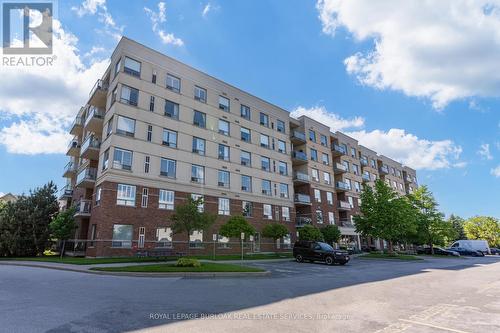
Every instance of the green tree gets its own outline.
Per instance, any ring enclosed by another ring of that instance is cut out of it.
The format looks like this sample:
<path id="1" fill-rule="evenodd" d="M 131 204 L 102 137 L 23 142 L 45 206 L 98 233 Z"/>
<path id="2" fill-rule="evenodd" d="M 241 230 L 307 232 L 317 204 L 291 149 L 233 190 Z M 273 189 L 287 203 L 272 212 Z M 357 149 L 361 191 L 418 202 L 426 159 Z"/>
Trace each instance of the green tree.
<path id="1" fill-rule="evenodd" d="M 240 215 L 236 215 L 229 218 L 227 222 L 220 227 L 219 234 L 225 237 L 231 238 L 236 238 L 240 239 L 241 233 L 244 233 L 246 238 L 247 237 L 255 234 L 255 228 L 250 224 L 248 222 L 244 217 Z"/>
<path id="2" fill-rule="evenodd" d="M 341 233 L 339 229 L 336 225 L 328 225 L 320 229 L 321 232 L 323 236 L 324 241 L 327 243 L 332 244 L 338 242 L 341 236 Z"/>
<path id="3" fill-rule="evenodd" d="M 451 214 L 448 220 L 455 232 L 455 235 L 453 239 L 450 239 L 450 242 L 461 239 L 466 239 L 465 231 L 464 230 L 464 226 L 465 220 L 457 215 Z"/>
<path id="4" fill-rule="evenodd" d="M 374 189 L 368 185 L 364 185 L 360 196 L 361 198 L 360 214 L 354 216 L 356 231 L 362 235 L 377 238 L 385 239 L 389 244 L 389 251 L 392 253 L 393 243 L 399 241 L 404 242 L 408 241 L 415 232 L 416 227 L 415 222 L 415 210 L 406 197 L 399 197 L 396 192 L 380 179 L 375 181 Z"/>
<path id="5" fill-rule="evenodd" d="M 63 257 L 65 248 L 66 240 L 71 238 L 73 236 L 77 226 L 74 219 L 75 209 L 71 208 L 64 211 L 59 212 L 55 218 L 50 222 L 49 227 L 52 237 L 58 239 L 62 243 L 61 246 L 60 256 Z"/>
<path id="6" fill-rule="evenodd" d="M 298 229 L 299 235 L 299 240 L 318 241 L 323 241 L 323 235 L 319 229 L 318 228 L 311 225 L 306 225 Z"/>
<path id="7" fill-rule="evenodd" d="M 467 237 L 469 239 L 475 240 L 480 239 L 487 240 L 490 247 L 500 246 L 500 225 L 499 220 L 493 217 L 483 216 L 476 216 L 467 220 L 464 225 L 464 230 Z"/>
<path id="8" fill-rule="evenodd" d="M 216 216 L 200 210 L 198 207 L 203 204 L 203 198 L 194 199 L 189 195 L 185 204 L 177 205 L 174 213 L 171 217 L 172 221 L 174 222 L 172 226 L 172 232 L 175 234 L 186 233 L 188 242 L 189 242 L 189 238 L 192 232 L 196 230 L 206 230 L 215 222 Z"/>
<path id="9" fill-rule="evenodd" d="M 271 223 L 273 224 L 268 224 L 263 228 L 262 233 L 263 237 L 272 238 L 275 242 L 279 239 L 288 235 L 289 234 L 289 230 L 282 224 L 276 223 Z"/>

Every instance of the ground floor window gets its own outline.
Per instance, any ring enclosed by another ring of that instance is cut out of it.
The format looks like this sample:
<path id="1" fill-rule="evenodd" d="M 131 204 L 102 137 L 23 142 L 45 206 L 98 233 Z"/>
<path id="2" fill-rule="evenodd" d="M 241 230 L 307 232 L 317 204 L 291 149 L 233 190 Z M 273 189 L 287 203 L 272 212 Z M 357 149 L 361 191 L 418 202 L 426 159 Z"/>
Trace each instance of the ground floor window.
<path id="1" fill-rule="evenodd" d="M 218 235 L 218 248 L 230 248 L 229 239 L 228 237 L 223 237 L 225 236 Z"/>
<path id="2" fill-rule="evenodd" d="M 192 248 L 203 248 L 203 231 L 201 230 L 195 230 L 190 234 L 189 241 L 189 247 Z"/>
<path id="3" fill-rule="evenodd" d="M 161 248 L 168 248 L 172 247 L 172 232 L 171 228 L 167 227 L 162 227 L 164 228 L 157 228 L 156 231 L 156 247 Z"/>
<path id="4" fill-rule="evenodd" d="M 132 244 L 133 225 L 115 224 L 114 223 L 113 228 L 112 247 L 127 248 L 131 248 Z"/>
<path id="5" fill-rule="evenodd" d="M 284 236 L 283 239 L 283 248 L 288 249 L 292 248 L 291 247 L 291 237 L 289 233 L 288 235 Z"/>

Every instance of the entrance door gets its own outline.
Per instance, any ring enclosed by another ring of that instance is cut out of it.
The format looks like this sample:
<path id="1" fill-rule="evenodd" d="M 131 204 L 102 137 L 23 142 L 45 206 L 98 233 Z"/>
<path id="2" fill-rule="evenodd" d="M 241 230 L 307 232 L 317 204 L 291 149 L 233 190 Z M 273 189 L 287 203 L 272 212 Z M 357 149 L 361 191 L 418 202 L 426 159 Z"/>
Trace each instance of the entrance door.
<path id="1" fill-rule="evenodd" d="M 254 252 L 260 252 L 260 233 L 256 232 L 258 233 L 255 233 L 254 238 Z"/>

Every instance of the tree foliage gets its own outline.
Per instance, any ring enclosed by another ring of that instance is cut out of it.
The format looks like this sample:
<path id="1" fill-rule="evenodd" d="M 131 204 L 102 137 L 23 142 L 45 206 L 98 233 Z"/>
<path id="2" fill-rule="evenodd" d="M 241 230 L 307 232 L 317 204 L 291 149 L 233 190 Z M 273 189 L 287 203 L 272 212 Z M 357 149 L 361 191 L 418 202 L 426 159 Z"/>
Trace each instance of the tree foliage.
<path id="1" fill-rule="evenodd" d="M 75 212 L 75 208 L 71 208 L 64 211 L 59 212 L 52 221 L 49 225 L 49 229 L 52 237 L 57 239 L 62 242 L 61 246 L 60 255 L 63 258 L 65 246 L 66 240 L 72 237 L 77 227 L 74 217 Z"/>
<path id="2" fill-rule="evenodd" d="M 268 224 L 263 228 L 262 233 L 263 237 L 271 238 L 274 240 L 287 236 L 289 233 L 288 229 L 282 224 L 276 223 L 271 223 L 273 224 Z"/>
<path id="3" fill-rule="evenodd" d="M 331 244 L 338 241 L 341 237 L 341 233 L 339 229 L 336 225 L 328 225 L 320 229 L 321 232 L 323 236 L 324 241 L 327 243 Z"/>
<path id="4" fill-rule="evenodd" d="M 236 238 L 240 238 L 242 233 L 244 233 L 246 238 L 247 237 L 255 234 L 255 228 L 250 224 L 248 222 L 244 217 L 240 215 L 230 217 L 227 222 L 221 226 L 219 230 L 219 234 L 225 237 L 232 238 L 230 237 Z"/>
<path id="5" fill-rule="evenodd" d="M 453 214 L 452 213 L 448 219 L 448 223 L 450 223 L 454 231 L 453 239 L 449 239 L 449 242 L 452 242 L 456 240 L 463 239 L 467 239 L 466 234 L 465 236 L 464 226 L 465 220 L 459 216 Z"/>
<path id="6" fill-rule="evenodd" d="M 306 225 L 298 229 L 299 235 L 299 240 L 318 241 L 323 241 L 323 235 L 319 229 L 318 228 L 311 225 Z"/>
<path id="7" fill-rule="evenodd" d="M 493 217 L 483 216 L 476 216 L 467 220 L 464 224 L 464 231 L 468 239 L 476 240 L 479 239 L 487 240 L 490 247 L 496 247 L 500 246 L 500 224 L 499 220 Z"/>
<path id="8" fill-rule="evenodd" d="M 199 210 L 199 206 L 203 203 L 203 198 L 194 199 L 188 196 L 186 204 L 176 205 L 175 211 L 171 218 L 173 222 L 172 229 L 173 234 L 186 233 L 188 240 L 192 232 L 196 230 L 206 230 L 215 222 L 216 216 Z"/>

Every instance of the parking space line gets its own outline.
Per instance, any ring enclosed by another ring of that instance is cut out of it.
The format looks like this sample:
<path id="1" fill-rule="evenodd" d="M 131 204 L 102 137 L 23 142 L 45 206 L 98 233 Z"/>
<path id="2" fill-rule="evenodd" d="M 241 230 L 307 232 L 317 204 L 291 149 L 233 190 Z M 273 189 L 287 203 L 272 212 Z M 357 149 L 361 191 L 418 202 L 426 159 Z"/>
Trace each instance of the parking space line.
<path id="1" fill-rule="evenodd" d="M 434 328 L 446 331 L 458 333 L 470 333 L 468 332 L 451 328 L 444 327 L 428 323 L 426 323 L 410 320 L 402 319 L 398 319 L 401 321 L 413 324 L 425 326 Z"/>

